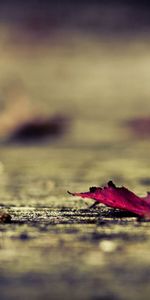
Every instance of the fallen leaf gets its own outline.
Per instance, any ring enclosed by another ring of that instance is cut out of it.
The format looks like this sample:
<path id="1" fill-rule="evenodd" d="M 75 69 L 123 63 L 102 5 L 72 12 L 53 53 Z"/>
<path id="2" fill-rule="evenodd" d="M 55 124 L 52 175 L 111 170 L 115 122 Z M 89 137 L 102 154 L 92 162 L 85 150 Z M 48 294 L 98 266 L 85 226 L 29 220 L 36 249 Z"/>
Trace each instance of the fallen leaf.
<path id="1" fill-rule="evenodd" d="M 57 115 L 51 118 L 45 117 L 34 118 L 25 122 L 22 124 L 18 124 L 13 133 L 12 131 L 9 138 L 9 141 L 27 142 L 31 142 L 32 143 L 36 141 L 40 141 L 45 139 L 48 138 L 53 138 L 62 136 L 67 130 L 69 126 L 69 118 L 66 116 L 61 115 Z"/>
<path id="2" fill-rule="evenodd" d="M 150 195 L 148 192 L 146 197 L 140 197 L 136 195 L 132 192 L 123 186 L 121 187 L 116 187 L 114 183 L 110 180 L 107 185 L 108 186 L 100 187 L 91 187 L 88 192 L 77 193 L 73 193 L 67 192 L 70 194 L 74 196 L 79 196 L 83 198 L 90 198 L 94 200 L 98 203 L 101 203 L 106 205 L 110 207 L 119 209 L 134 213 L 141 217 L 150 218 Z"/>
<path id="3" fill-rule="evenodd" d="M 129 120 L 125 122 L 126 128 L 127 126 L 134 135 L 135 136 L 139 138 L 150 138 L 150 116 L 146 116 L 144 117 L 134 118 Z"/>
<path id="4" fill-rule="evenodd" d="M 62 113 L 58 113 L 52 116 L 51 114 L 45 112 L 40 109 L 34 107 L 30 98 L 25 89 L 21 81 L 17 79 L 14 79 L 7 82 L 3 89 L 3 98 L 4 98 L 2 111 L 0 111 L 0 141 L 7 144 L 12 143 L 19 143 L 32 144 L 36 142 L 38 143 L 50 141 L 55 141 L 55 139 L 60 138 L 67 132 L 69 128 L 71 123 L 71 119 L 70 114 Z"/>

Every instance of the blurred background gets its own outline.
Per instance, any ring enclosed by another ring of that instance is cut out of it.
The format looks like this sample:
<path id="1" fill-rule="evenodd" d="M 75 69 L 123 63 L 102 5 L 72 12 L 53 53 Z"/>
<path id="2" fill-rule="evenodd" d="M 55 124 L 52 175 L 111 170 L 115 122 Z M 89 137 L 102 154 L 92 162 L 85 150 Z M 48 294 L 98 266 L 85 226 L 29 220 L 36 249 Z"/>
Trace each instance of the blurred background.
<path id="1" fill-rule="evenodd" d="M 1 117 L 0 129 L 2 138 L 7 136 L 11 133 L 11 126 L 16 129 L 17 123 L 19 127 L 22 120 L 27 121 L 36 115 L 49 116 L 61 115 L 72 120 L 68 125 L 71 129 L 71 133 L 65 136 L 64 143 L 78 144 L 78 145 L 113 141 L 131 137 L 129 130 L 124 130 L 124 122 L 131 118 L 147 116 L 150 108 L 150 81 L 150 43 L 149 39 L 150 25 L 149 11 L 150 7 L 148 1 L 117 1 L 113 0 L 91 1 L 86 0 L 76 1 L 23 1 L 0 1 L 0 95 Z"/>

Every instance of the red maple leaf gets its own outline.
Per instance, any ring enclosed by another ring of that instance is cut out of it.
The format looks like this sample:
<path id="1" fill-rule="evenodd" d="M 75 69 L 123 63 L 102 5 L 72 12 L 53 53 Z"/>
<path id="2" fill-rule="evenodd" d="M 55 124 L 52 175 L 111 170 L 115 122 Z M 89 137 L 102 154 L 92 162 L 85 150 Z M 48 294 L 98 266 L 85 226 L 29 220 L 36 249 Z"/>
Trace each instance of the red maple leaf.
<path id="1" fill-rule="evenodd" d="M 70 194 L 74 196 L 79 196 L 83 198 L 90 198 L 96 201 L 96 203 L 102 203 L 110 207 L 119 209 L 134 213 L 142 217 L 150 218 L 150 195 L 148 192 L 146 197 L 140 197 L 136 195 L 132 192 L 123 186 L 121 187 L 116 187 L 114 183 L 110 180 L 107 185 L 102 188 L 100 187 L 91 187 L 88 192 L 77 193 L 73 193 L 67 192 Z"/>

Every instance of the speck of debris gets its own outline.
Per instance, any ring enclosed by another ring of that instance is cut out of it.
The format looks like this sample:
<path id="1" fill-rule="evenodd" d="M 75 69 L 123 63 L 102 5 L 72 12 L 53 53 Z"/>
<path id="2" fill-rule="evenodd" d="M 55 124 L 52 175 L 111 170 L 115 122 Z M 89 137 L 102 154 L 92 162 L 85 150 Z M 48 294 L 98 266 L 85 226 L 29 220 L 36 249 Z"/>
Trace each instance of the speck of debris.
<path id="1" fill-rule="evenodd" d="M 29 235 L 25 232 L 24 232 L 20 234 L 19 238 L 22 240 L 24 240 L 24 241 L 29 239 Z"/>
<path id="2" fill-rule="evenodd" d="M 11 215 L 5 212 L 0 212 L 0 223 L 11 223 Z"/>
<path id="3" fill-rule="evenodd" d="M 100 249 L 104 252 L 108 253 L 113 252 L 117 249 L 117 244 L 113 241 L 108 240 L 104 240 L 100 242 L 99 245 Z"/>

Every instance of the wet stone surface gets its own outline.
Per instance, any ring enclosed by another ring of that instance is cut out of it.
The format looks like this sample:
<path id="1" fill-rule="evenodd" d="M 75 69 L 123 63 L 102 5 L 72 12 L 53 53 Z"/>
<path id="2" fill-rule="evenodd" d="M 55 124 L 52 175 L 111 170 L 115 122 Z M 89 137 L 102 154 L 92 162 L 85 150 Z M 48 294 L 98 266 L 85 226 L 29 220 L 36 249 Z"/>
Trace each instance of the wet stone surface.
<path id="1" fill-rule="evenodd" d="M 150 222 L 138 220 L 134 215 L 105 207 L 100 205 L 94 209 L 90 209 L 91 200 L 84 200 L 68 195 L 66 191 L 85 191 L 89 186 L 102 184 L 111 178 L 118 184 L 126 185 L 140 195 L 144 195 L 148 187 L 144 180 L 149 177 L 148 160 L 148 154 L 139 142 L 135 156 L 133 149 L 134 145 L 130 143 L 130 150 L 122 146 L 107 148 L 102 147 L 92 148 L 86 151 L 82 149 L 46 147 L 40 148 L 20 148 L 14 147 L 1 149 L 1 181 L 0 185 L 1 199 L 1 210 L 11 215 L 11 223 L 0 223 L 0 281 L 1 299 L 69 299 L 149 299 L 150 261 L 149 251 L 150 247 Z M 107 150 L 110 154 L 110 158 L 104 163 Z"/>

